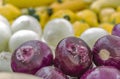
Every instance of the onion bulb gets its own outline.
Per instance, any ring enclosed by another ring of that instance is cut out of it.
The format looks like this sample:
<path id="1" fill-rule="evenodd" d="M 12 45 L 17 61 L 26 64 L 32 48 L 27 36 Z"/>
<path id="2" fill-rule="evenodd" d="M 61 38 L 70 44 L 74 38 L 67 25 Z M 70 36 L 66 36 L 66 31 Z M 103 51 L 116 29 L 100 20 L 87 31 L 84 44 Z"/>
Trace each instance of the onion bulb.
<path id="1" fill-rule="evenodd" d="M 32 31 L 28 30 L 21 30 L 17 32 L 12 35 L 9 41 L 9 50 L 12 52 L 19 46 L 23 43 L 29 40 L 40 40 L 40 36 L 36 33 Z"/>

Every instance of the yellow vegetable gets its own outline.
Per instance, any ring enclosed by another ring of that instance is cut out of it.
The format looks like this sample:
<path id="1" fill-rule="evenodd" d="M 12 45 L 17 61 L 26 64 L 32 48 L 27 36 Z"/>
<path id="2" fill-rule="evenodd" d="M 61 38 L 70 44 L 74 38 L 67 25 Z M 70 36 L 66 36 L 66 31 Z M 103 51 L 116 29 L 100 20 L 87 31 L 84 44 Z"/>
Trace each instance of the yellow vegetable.
<path id="1" fill-rule="evenodd" d="M 0 5 L 4 4 L 3 3 L 3 0 L 0 0 Z"/>
<path id="2" fill-rule="evenodd" d="M 84 20 L 86 22 L 92 27 L 98 26 L 98 19 L 96 13 L 91 10 L 87 9 L 85 9 L 85 10 L 77 12 L 77 19 L 80 20 Z"/>
<path id="3" fill-rule="evenodd" d="M 117 9 L 118 12 L 120 12 L 120 6 L 118 6 Z"/>
<path id="4" fill-rule="evenodd" d="M 60 3 L 56 2 L 51 5 L 50 8 L 52 8 L 54 12 L 62 9 L 71 9 L 69 10 L 75 11 L 80 10 L 85 8 L 93 1 L 95 0 L 69 0 L 67 1 L 62 2 L 64 3 Z"/>
<path id="5" fill-rule="evenodd" d="M 15 20 L 10 20 L 9 22 L 11 26 L 12 24 L 14 21 Z"/>
<path id="6" fill-rule="evenodd" d="M 35 13 L 39 16 L 40 20 L 39 21 L 42 27 L 43 30 L 45 26 L 45 25 L 47 22 L 49 18 L 49 16 L 47 12 L 45 11 L 41 12 L 37 12 Z"/>
<path id="7" fill-rule="evenodd" d="M 99 13 L 101 9 L 107 7 L 111 7 L 115 8 L 119 6 L 120 4 L 120 0 L 96 0 L 95 3 L 94 1 L 90 7 L 91 9 L 98 13 Z"/>
<path id="8" fill-rule="evenodd" d="M 4 5 L 0 5 L 0 14 L 7 18 L 8 20 L 12 20 L 16 18 L 21 15 L 21 11 L 16 7 L 10 4 L 6 4 Z"/>
<path id="9" fill-rule="evenodd" d="M 114 26 L 113 24 L 105 22 L 106 23 L 101 23 L 99 26 L 99 27 L 104 29 L 105 30 L 109 33 L 111 34 L 112 30 Z"/>
<path id="10" fill-rule="evenodd" d="M 80 36 L 85 30 L 90 28 L 90 27 L 87 23 L 79 21 L 77 21 L 73 23 L 73 27 L 74 31 L 76 37 L 80 37 Z"/>
<path id="11" fill-rule="evenodd" d="M 45 5 L 47 5 L 55 1 L 56 0 L 4 0 L 4 3 L 9 3 L 14 5 L 20 8 L 24 8 L 35 7 Z"/>
<path id="12" fill-rule="evenodd" d="M 109 19 L 111 15 L 115 12 L 115 9 L 113 8 L 105 8 L 101 10 L 99 14 L 100 23 L 101 22 L 109 22 Z"/>
<path id="13" fill-rule="evenodd" d="M 30 15 L 36 18 L 40 23 L 42 27 L 43 30 L 44 28 L 44 27 L 49 18 L 49 12 L 47 7 L 45 6 L 40 6 L 42 7 L 32 8 L 22 9 L 22 13 L 25 14 Z"/>
<path id="14" fill-rule="evenodd" d="M 50 16 L 50 21 L 51 19 L 60 18 L 64 18 L 68 20 L 73 23 L 76 19 L 76 17 L 75 13 L 70 10 L 60 10 L 52 14 L 51 18 Z"/>
<path id="15" fill-rule="evenodd" d="M 113 13 L 110 17 L 110 22 L 116 24 L 120 23 L 120 12 L 117 12 Z"/>

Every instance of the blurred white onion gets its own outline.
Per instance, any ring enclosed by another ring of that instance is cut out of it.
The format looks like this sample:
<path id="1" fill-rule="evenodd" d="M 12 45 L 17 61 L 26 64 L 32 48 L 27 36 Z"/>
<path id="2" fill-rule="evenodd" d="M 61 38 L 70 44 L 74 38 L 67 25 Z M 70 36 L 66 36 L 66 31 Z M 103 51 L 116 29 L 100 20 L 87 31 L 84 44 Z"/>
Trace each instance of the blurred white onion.
<path id="1" fill-rule="evenodd" d="M 100 38 L 105 35 L 108 35 L 108 32 L 101 28 L 91 28 L 87 30 L 81 34 L 80 38 L 86 42 L 91 49 L 92 49 L 96 41 Z"/>

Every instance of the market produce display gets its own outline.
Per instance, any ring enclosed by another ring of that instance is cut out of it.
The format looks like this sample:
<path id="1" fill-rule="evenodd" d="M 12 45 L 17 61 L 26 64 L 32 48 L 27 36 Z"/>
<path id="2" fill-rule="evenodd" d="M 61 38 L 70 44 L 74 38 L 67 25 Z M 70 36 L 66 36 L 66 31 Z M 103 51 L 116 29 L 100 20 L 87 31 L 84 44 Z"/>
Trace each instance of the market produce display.
<path id="1" fill-rule="evenodd" d="M 0 79 L 120 79 L 120 41 L 120 0 L 0 0 Z"/>

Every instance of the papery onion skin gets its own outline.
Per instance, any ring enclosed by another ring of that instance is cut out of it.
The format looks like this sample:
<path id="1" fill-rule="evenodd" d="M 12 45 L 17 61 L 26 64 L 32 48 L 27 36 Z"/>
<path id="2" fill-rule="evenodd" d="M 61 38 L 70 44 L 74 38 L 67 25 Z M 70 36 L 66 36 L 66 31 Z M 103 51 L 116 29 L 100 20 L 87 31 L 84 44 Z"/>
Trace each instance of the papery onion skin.
<path id="1" fill-rule="evenodd" d="M 44 67 L 37 71 L 35 75 L 45 79 L 68 79 L 68 78 L 64 73 L 63 75 L 62 71 L 55 67 L 49 66 L 45 66 L 47 67 Z"/>
<path id="2" fill-rule="evenodd" d="M 86 72 L 80 79 L 120 79 L 120 71 L 115 68 L 111 66 L 101 66 L 97 67 Z"/>
<path id="3" fill-rule="evenodd" d="M 119 69 L 120 69 L 120 37 L 112 35 L 108 35 L 104 36 L 98 40 L 97 41 L 94 46 L 93 51 L 92 49 L 93 56 L 93 60 L 96 65 L 99 66 L 105 65 L 106 66 L 113 66 Z"/>
<path id="4" fill-rule="evenodd" d="M 53 57 L 51 49 L 44 43 L 40 41 L 36 40 L 30 40 L 32 41 L 28 41 L 24 43 L 16 49 L 12 56 L 11 65 L 13 71 L 16 72 L 26 73 L 30 74 L 34 74 L 41 68 L 45 66 L 49 66 L 53 64 Z"/>
<path id="5" fill-rule="evenodd" d="M 68 37 L 64 39 L 59 42 L 56 48 L 55 55 L 54 65 L 63 71 L 63 73 L 64 73 L 71 76 L 76 77 L 76 76 L 80 76 L 81 73 L 81 75 L 88 69 L 89 69 L 92 64 L 92 54 L 90 49 L 86 43 L 82 40 L 80 38 L 74 37 Z"/>

